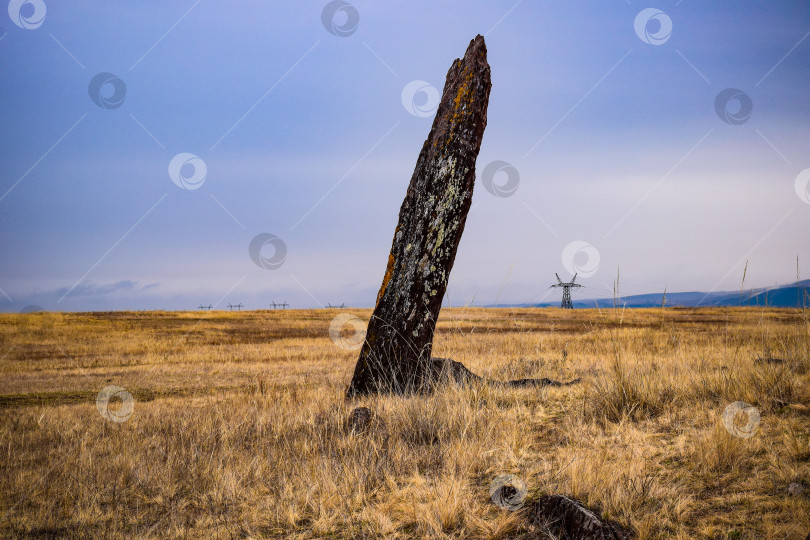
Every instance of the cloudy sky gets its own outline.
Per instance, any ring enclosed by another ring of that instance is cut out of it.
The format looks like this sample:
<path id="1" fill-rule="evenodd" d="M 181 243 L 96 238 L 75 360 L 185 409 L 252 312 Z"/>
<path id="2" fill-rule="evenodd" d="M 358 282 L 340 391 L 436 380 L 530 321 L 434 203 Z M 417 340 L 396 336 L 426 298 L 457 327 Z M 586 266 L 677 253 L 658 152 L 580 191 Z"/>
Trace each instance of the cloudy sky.
<path id="1" fill-rule="evenodd" d="M 810 155 L 810 2 L 581 1 L 295 1 L 94 1 L 12 0 L 0 19 L 0 311 L 18 311 L 31 304 L 50 310 L 181 309 L 242 303 L 247 308 L 265 308 L 275 301 L 306 309 L 331 304 L 371 306 L 383 275 L 401 201 L 430 124 L 447 69 L 479 32 L 486 37 L 493 84 L 473 203 L 451 278 L 446 305 L 541 301 L 556 298 L 555 277 L 580 273 L 578 298 L 609 295 L 618 273 L 621 293 L 739 289 L 747 260 L 746 288 L 795 282 L 797 256 L 805 279 L 810 273 Z"/>

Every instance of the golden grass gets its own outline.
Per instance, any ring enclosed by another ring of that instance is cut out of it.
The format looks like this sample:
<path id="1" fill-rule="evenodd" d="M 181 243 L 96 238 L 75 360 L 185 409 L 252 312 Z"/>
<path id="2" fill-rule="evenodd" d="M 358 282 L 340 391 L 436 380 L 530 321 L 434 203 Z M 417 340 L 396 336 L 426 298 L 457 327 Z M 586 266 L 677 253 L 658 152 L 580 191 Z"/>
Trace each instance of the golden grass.
<path id="1" fill-rule="evenodd" d="M 500 474 L 515 474 L 527 483 L 530 501 L 547 492 L 571 495 L 637 531 L 639 538 L 804 538 L 810 530 L 810 497 L 788 495 L 791 481 L 810 487 L 810 325 L 806 311 L 770 309 L 558 310 L 557 309 L 444 309 L 434 343 L 434 354 L 460 361 L 479 374 L 498 379 L 541 377 L 564 380 L 582 377 L 582 383 L 568 388 L 518 389 L 450 386 L 429 397 L 371 397 L 348 402 L 343 397 L 358 353 L 335 346 L 327 330 L 338 310 L 186 313 L 152 312 L 0 315 L 0 537 L 151 538 L 358 538 L 516 538 L 532 531 L 525 510 L 510 513 L 489 501 L 489 483 Z M 135 398 L 134 414 L 122 424 L 104 419 L 95 407 L 95 396 L 105 385 L 124 386 Z M 762 420 L 751 438 L 733 437 L 721 421 L 724 408 L 737 400 L 756 406 Z M 371 408 L 376 417 L 369 432 L 355 433 L 345 427 L 351 409 L 361 404 Z M 371 310 L 350 311 L 367 320 Z M 757 358 L 779 358 L 785 362 L 761 362 Z"/>

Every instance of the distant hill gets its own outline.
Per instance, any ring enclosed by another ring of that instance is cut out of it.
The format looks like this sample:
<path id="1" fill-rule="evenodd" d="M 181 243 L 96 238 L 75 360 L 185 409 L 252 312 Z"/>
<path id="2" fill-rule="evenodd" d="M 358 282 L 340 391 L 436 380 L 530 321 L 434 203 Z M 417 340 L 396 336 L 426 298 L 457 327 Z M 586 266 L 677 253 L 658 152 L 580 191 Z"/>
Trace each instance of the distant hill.
<path id="1" fill-rule="evenodd" d="M 785 307 L 801 307 L 805 305 L 810 307 L 810 280 L 804 280 L 795 283 L 778 287 L 737 291 L 701 292 L 679 292 L 666 294 L 666 307 L 754 306 Z M 663 299 L 663 292 L 624 296 L 615 299 L 615 305 L 631 308 L 660 307 Z M 575 308 L 613 307 L 614 299 L 609 297 L 574 300 L 572 302 Z M 555 307 L 560 305 L 560 300 L 534 304 L 514 304 L 509 307 Z"/>

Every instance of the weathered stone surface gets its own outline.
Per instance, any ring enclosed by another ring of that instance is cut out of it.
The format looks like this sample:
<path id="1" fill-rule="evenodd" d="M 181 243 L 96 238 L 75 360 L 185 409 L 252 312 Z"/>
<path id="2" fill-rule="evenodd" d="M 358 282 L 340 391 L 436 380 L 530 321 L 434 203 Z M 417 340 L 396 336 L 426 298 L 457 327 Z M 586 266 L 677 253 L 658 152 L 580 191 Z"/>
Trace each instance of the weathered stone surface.
<path id="1" fill-rule="evenodd" d="M 431 353 L 434 330 L 472 198 L 475 179 L 475 165 L 487 119 L 487 108 L 491 85 L 484 38 L 480 35 L 471 41 L 463 58 L 455 60 L 448 72 L 442 96 L 430 133 L 422 148 L 401 209 L 385 273 L 374 310 L 348 392 L 349 396 L 379 392 L 405 393 L 422 390 L 435 373 Z"/>
<path id="2" fill-rule="evenodd" d="M 787 361 L 783 358 L 771 357 L 759 357 L 754 360 L 758 363 L 775 364 L 783 364 Z"/>
<path id="3" fill-rule="evenodd" d="M 431 383 L 428 388 L 433 385 L 452 381 L 461 385 L 477 382 L 494 386 L 524 388 L 551 386 L 555 387 L 568 386 L 580 382 L 579 378 L 566 382 L 555 381 L 548 378 L 532 379 L 522 379 L 507 381 L 501 381 L 483 378 L 472 372 L 461 363 L 451 359 L 434 357 L 429 361 L 425 379 Z"/>
<path id="4" fill-rule="evenodd" d="M 532 507 L 530 517 L 534 525 L 562 540 L 630 540 L 634 535 L 615 523 L 604 521 L 580 503 L 570 498 L 559 495 L 543 495 Z"/>
<path id="5" fill-rule="evenodd" d="M 372 411 L 367 407 L 361 407 L 363 406 L 354 408 L 351 412 L 348 419 L 348 427 L 351 432 L 356 433 L 363 433 L 367 431 L 371 428 L 372 420 Z"/>
<path id="6" fill-rule="evenodd" d="M 787 490 L 789 495 L 794 496 L 798 496 L 802 495 L 805 491 L 805 487 L 801 483 L 793 482 L 788 486 Z"/>

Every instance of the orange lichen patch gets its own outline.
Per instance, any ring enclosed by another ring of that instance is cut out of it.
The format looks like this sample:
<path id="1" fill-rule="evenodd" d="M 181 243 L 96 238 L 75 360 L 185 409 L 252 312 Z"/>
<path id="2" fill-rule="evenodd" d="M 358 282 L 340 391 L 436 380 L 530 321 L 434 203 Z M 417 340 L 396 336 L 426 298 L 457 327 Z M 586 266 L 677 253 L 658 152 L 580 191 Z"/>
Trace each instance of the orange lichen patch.
<path id="1" fill-rule="evenodd" d="M 463 75 L 463 79 L 453 100 L 454 105 L 450 122 L 449 135 L 444 144 L 442 149 L 453 140 L 458 125 L 463 122 L 465 116 L 471 112 L 471 107 L 474 96 L 471 87 L 471 82 L 474 75 L 474 70 L 468 67 Z"/>
<path id="2" fill-rule="evenodd" d="M 395 259 L 393 253 L 389 253 L 389 257 L 387 267 L 383 281 L 376 300 L 375 305 L 379 302 L 383 295 L 386 289 L 392 275 L 395 263 Z"/>
<path id="3" fill-rule="evenodd" d="M 469 104 L 472 94 L 470 90 L 470 82 L 474 73 L 473 70 L 468 68 L 464 76 L 464 80 L 460 85 L 454 101 L 454 107 L 453 122 L 464 112 L 459 110 L 462 103 Z"/>

